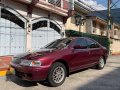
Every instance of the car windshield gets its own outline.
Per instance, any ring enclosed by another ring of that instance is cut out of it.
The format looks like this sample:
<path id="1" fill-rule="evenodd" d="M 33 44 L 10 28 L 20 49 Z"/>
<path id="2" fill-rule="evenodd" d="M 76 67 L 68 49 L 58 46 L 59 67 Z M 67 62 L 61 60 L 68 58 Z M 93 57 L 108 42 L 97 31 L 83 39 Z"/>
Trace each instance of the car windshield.
<path id="1" fill-rule="evenodd" d="M 68 46 L 68 45 L 71 41 L 71 39 L 58 39 L 54 41 L 44 47 L 44 48 L 51 49 L 53 48 L 60 49 L 65 47 Z"/>

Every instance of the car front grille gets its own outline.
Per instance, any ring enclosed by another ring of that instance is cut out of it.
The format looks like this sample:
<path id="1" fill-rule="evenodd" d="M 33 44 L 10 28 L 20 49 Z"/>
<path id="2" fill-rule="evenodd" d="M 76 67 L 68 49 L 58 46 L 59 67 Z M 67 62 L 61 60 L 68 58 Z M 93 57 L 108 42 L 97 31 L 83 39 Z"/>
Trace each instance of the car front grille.
<path id="1" fill-rule="evenodd" d="M 15 75 L 20 78 L 25 77 L 25 74 L 22 72 L 15 70 Z"/>

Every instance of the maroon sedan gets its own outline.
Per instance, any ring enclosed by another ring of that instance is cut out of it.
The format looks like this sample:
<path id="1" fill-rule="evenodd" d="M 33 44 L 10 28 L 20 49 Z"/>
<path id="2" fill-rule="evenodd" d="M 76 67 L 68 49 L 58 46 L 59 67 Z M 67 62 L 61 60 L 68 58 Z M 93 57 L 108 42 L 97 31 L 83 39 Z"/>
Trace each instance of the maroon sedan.
<path id="1" fill-rule="evenodd" d="M 70 73 L 78 70 L 94 66 L 99 69 L 103 69 L 106 63 L 107 55 L 108 55 L 107 52 L 106 48 L 102 46 L 97 42 L 92 39 L 83 37 L 78 37 L 74 38 L 68 38 L 60 39 L 56 40 L 42 48 L 38 51 L 33 52 L 29 53 L 22 54 L 20 55 L 16 55 L 13 59 L 11 63 L 11 65 L 15 70 L 15 75 L 20 78 L 24 80 L 33 81 L 47 80 L 51 86 L 58 86 L 62 84 L 65 80 L 66 76 L 69 76 Z"/>

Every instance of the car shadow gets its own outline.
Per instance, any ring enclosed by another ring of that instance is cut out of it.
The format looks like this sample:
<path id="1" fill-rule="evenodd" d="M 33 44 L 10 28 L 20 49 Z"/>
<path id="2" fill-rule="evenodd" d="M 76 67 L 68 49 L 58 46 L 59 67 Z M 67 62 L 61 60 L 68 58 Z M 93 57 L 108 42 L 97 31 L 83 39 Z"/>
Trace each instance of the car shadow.
<path id="1" fill-rule="evenodd" d="M 117 67 L 117 68 L 113 66 L 112 67 L 112 68 L 116 68 L 114 70 L 98 78 L 93 80 L 93 81 L 86 83 L 85 85 L 76 87 L 74 90 L 120 90 L 120 77 L 119 79 L 120 75 L 120 67 Z M 106 66 L 108 67 L 110 66 Z M 111 69 L 111 65 L 110 67 Z"/>
<path id="2" fill-rule="evenodd" d="M 6 81 L 12 82 L 20 86 L 25 87 L 37 86 L 37 82 L 31 82 L 22 80 L 13 75 L 6 75 Z"/>
<path id="3" fill-rule="evenodd" d="M 38 86 L 38 84 L 40 84 L 44 86 L 51 87 L 47 82 L 48 81 L 29 81 L 23 80 L 13 75 L 6 75 L 6 82 L 9 82 L 7 81 L 12 82 L 18 85 L 23 87 L 27 87 Z"/>
<path id="4" fill-rule="evenodd" d="M 27 87 L 38 86 L 38 84 L 49 87 L 51 87 L 47 81 L 29 81 L 23 80 L 19 78 L 14 75 L 10 74 L 6 74 L 6 82 L 9 82 L 7 81 L 12 82 L 18 85 L 23 87 Z M 70 75 L 78 73 L 84 71 L 88 69 L 89 69 L 91 68 L 88 68 L 80 70 L 70 73 Z M 6 72 L 9 73 L 9 72 L 10 71 Z"/>

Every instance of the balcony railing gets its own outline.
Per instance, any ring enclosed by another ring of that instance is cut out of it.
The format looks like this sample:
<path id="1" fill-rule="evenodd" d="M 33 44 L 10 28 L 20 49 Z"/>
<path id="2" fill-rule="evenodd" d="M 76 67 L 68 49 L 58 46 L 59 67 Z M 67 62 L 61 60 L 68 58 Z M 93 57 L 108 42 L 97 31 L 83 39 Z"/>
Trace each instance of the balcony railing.
<path id="1" fill-rule="evenodd" d="M 67 10 L 69 9 L 71 5 L 69 0 L 33 0 L 35 1 L 31 0 L 19 0 L 22 1 L 26 1 L 30 3 L 33 2 L 33 3 L 38 2 L 43 2 L 47 4 L 48 3 L 57 7 Z"/>
<path id="2" fill-rule="evenodd" d="M 60 5 L 62 5 L 61 1 L 63 0 L 48 0 L 48 3 L 52 4 L 58 7 L 63 7 Z"/>
<path id="3" fill-rule="evenodd" d="M 69 2 L 68 1 L 70 0 L 38 0 L 40 1 L 44 1 L 53 5 L 60 8 L 68 10 L 69 8 Z"/>

